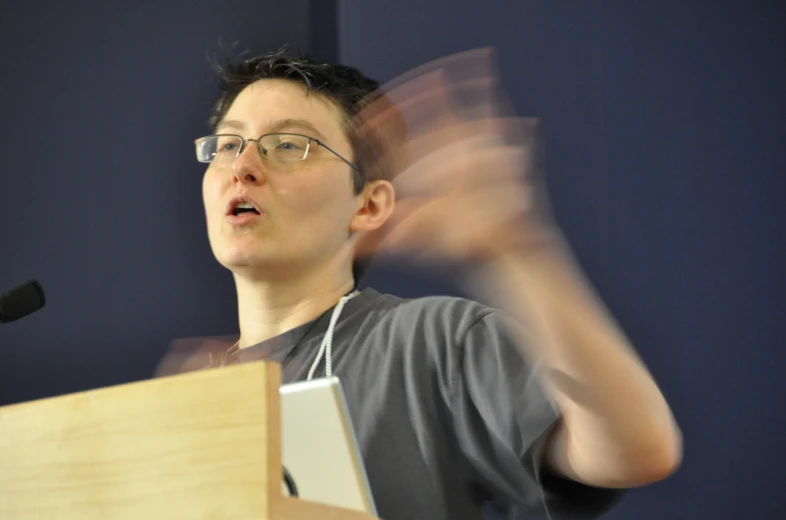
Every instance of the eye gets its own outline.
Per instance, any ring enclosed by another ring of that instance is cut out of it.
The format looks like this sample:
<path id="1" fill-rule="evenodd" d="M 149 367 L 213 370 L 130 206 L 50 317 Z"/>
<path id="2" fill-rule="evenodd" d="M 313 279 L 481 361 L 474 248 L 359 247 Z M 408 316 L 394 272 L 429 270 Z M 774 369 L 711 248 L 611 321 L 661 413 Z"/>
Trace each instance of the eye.
<path id="1" fill-rule="evenodd" d="M 217 150 L 220 152 L 227 152 L 236 150 L 238 147 L 238 142 L 231 140 L 226 140 L 218 143 Z"/>
<path id="2" fill-rule="evenodd" d="M 207 147 L 213 151 L 210 154 L 214 159 L 225 160 L 233 159 L 237 154 L 242 144 L 242 139 L 236 136 L 224 135 L 219 135 L 214 137 L 206 143 Z"/>
<path id="3" fill-rule="evenodd" d="M 277 146 L 277 149 L 283 151 L 300 151 L 304 150 L 307 144 L 307 140 L 293 136 L 283 136 Z"/>

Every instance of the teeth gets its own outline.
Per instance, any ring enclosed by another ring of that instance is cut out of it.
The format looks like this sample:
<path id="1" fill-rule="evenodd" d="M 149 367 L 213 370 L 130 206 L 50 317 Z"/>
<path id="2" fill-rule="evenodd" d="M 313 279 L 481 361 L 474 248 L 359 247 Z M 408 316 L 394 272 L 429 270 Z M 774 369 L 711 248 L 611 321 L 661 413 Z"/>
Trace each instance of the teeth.
<path id="1" fill-rule="evenodd" d="M 236 208 L 247 209 L 254 209 L 254 206 L 251 204 L 247 202 L 243 202 L 236 205 Z"/>

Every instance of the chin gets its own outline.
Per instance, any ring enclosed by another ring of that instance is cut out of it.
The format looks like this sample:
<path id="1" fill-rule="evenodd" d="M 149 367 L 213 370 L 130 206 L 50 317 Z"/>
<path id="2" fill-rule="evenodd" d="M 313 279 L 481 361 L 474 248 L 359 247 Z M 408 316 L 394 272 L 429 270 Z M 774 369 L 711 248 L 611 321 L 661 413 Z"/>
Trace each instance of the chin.
<path id="1" fill-rule="evenodd" d="M 264 254 L 260 249 L 258 244 L 254 247 L 247 243 L 240 243 L 246 241 L 232 241 L 232 243 L 223 243 L 218 245 L 211 243 L 213 254 L 216 259 L 220 264 L 229 269 L 248 267 L 264 263 L 268 254 Z"/>
<path id="2" fill-rule="evenodd" d="M 261 266 L 270 262 L 270 258 L 257 252 L 245 250 L 224 251 L 215 255 L 220 264 L 230 270 Z"/>

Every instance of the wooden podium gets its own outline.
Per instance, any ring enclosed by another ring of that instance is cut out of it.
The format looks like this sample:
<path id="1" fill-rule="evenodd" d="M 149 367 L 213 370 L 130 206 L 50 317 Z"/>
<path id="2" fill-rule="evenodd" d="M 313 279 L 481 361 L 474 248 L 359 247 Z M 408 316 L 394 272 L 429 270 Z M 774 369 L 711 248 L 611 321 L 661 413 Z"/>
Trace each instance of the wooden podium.
<path id="1" fill-rule="evenodd" d="M 180 520 L 193 519 L 372 520 L 368 514 L 291 498 L 282 493 L 280 421 L 280 367 L 276 364 L 256 362 L 83 392 L 0 408 L 0 519 L 17 520 L 45 519 L 76 520 Z"/>

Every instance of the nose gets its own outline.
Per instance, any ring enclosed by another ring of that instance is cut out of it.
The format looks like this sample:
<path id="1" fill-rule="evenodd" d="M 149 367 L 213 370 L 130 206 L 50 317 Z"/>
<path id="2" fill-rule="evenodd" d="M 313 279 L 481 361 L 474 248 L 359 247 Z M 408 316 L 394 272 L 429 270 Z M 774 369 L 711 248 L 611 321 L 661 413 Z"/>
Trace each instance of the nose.
<path id="1" fill-rule="evenodd" d="M 260 184 L 264 181 L 265 175 L 264 166 L 257 143 L 251 142 L 246 144 L 243 150 L 234 160 L 232 164 L 233 176 L 233 183 L 248 184 Z"/>

